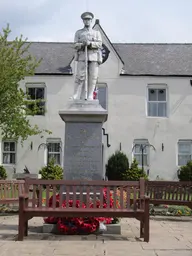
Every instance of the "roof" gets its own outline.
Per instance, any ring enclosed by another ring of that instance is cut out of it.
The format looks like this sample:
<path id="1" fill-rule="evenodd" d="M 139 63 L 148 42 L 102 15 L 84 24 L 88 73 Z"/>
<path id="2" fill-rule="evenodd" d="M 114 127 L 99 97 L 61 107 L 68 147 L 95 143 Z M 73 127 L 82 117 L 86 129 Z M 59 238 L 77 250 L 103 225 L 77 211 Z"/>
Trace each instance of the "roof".
<path id="1" fill-rule="evenodd" d="M 170 76 L 192 76 L 192 44 L 138 44 L 114 43 L 113 45 L 117 52 L 121 57 L 124 63 L 124 75 L 139 75 Z M 38 58 L 42 58 L 43 59 L 40 66 L 36 69 L 36 74 L 59 74 L 57 75 L 71 74 L 70 63 L 74 56 L 73 43 L 63 43 L 41 42 L 32 42 L 30 49 L 31 54 L 32 54 Z"/>
<path id="2" fill-rule="evenodd" d="M 67 43 L 37 42 L 32 42 L 29 51 L 32 55 L 39 59 L 43 58 L 40 65 L 37 69 L 35 73 L 38 74 L 55 74 L 59 75 L 66 74 L 72 74 L 70 65 L 72 58 L 73 60 L 74 52 L 73 43 Z"/>

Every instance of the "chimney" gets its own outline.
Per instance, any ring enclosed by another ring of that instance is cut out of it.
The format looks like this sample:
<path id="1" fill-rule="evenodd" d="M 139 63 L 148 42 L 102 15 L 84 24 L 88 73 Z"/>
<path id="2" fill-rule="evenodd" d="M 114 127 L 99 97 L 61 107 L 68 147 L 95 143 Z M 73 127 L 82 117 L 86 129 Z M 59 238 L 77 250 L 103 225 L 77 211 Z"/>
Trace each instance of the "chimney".
<path id="1" fill-rule="evenodd" d="M 96 22 L 94 23 L 99 25 L 100 24 L 99 19 L 97 19 L 94 21 Z"/>

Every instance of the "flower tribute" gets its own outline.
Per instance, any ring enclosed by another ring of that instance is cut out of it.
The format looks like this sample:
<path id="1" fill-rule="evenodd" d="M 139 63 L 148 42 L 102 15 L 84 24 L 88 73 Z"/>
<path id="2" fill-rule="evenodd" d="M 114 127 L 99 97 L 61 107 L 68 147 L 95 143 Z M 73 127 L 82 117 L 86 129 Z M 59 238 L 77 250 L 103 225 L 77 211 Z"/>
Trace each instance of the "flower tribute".
<path id="1" fill-rule="evenodd" d="M 58 228 L 60 232 L 66 235 L 88 234 L 89 234 L 93 233 L 99 229 L 99 225 L 101 221 L 103 223 L 106 224 L 111 224 L 113 219 L 112 218 L 96 217 L 98 218 L 92 217 L 86 217 L 80 218 L 74 217 L 76 218 L 68 217 L 59 218 L 53 217 L 46 217 L 48 218 L 44 218 L 44 222 L 48 224 L 57 224 L 57 228 Z M 107 190 L 105 187 L 103 190 L 103 205 L 102 209 L 107 207 Z M 80 205 L 80 201 L 76 200 L 75 204 L 76 208 L 87 208 L 86 204 L 82 203 L 82 205 Z M 112 193 L 110 191 L 110 208 L 112 208 L 114 203 L 114 201 L 112 197 Z M 56 197 L 56 207 L 59 207 L 59 194 L 57 194 Z M 68 206 L 70 207 L 74 207 L 73 202 L 74 204 L 73 200 L 69 200 L 68 202 Z M 90 209 L 94 207 L 94 202 L 90 199 L 89 205 Z M 49 200 L 49 207 L 52 207 L 53 199 L 53 195 Z M 96 206 L 97 208 L 101 208 L 101 205 L 99 200 L 96 201 Z M 62 208 L 66 208 L 66 200 L 64 200 L 62 204 Z"/>

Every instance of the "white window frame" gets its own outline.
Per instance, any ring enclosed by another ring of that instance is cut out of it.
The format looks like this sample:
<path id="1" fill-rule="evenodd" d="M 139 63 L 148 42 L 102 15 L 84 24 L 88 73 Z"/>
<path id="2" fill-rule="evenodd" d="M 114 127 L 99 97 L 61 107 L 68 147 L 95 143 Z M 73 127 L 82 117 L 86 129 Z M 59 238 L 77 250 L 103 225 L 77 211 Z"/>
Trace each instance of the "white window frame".
<path id="1" fill-rule="evenodd" d="M 179 155 L 188 156 L 190 156 L 190 160 L 192 160 L 192 140 L 188 139 L 180 139 L 179 141 L 178 139 L 177 148 L 177 166 L 180 167 L 184 165 L 180 165 L 179 162 Z M 191 149 L 190 154 L 191 155 L 184 153 L 180 153 L 179 150 L 179 144 L 182 144 L 180 143 L 184 144 L 183 143 L 191 145 L 190 146 L 190 151 Z"/>
<path id="2" fill-rule="evenodd" d="M 59 163 L 55 163 L 59 165 L 62 166 L 62 142 L 60 138 L 48 138 L 46 144 L 47 144 L 46 153 L 46 159 L 45 161 L 46 165 L 48 164 L 49 154 L 56 155 L 54 154 L 60 155 L 60 163 L 58 164 Z M 60 145 L 60 152 L 53 152 L 49 153 L 48 147 L 49 146 L 47 145 L 53 143 L 59 143 Z"/>
<path id="3" fill-rule="evenodd" d="M 168 116 L 168 104 L 169 100 L 168 95 L 168 88 L 167 84 L 159 84 L 153 83 L 155 84 L 149 84 L 147 85 L 146 96 L 146 116 L 149 118 L 167 118 Z M 166 115 L 164 116 L 149 116 L 148 113 L 148 103 L 166 103 Z M 161 90 L 161 89 L 166 91 L 166 100 L 164 101 L 149 101 L 149 90 L 151 90 L 152 89 L 157 90 Z"/>
<path id="4" fill-rule="evenodd" d="M 3 140 L 2 142 L 1 151 L 2 149 L 1 154 L 2 160 L 1 158 L 2 165 L 7 166 L 11 166 L 9 165 L 14 166 L 15 166 L 17 161 L 17 145 L 16 141 L 12 140 Z M 4 163 L 3 161 L 4 157 L 2 156 L 5 154 L 12 154 L 10 153 L 15 154 L 15 163 Z M 15 145 L 15 151 L 4 151 L 4 143 L 14 143 Z"/>
<path id="5" fill-rule="evenodd" d="M 43 82 L 27 82 L 26 84 L 25 82 L 26 91 L 26 95 L 28 91 L 28 88 L 44 88 L 44 107 L 45 111 L 44 114 L 40 115 L 35 115 L 35 117 L 41 116 L 39 117 L 45 116 L 46 112 L 46 104 L 47 100 L 46 95 L 47 95 L 46 84 Z"/>
<path id="6" fill-rule="evenodd" d="M 135 153 L 135 145 L 137 144 L 141 144 L 139 145 L 143 144 L 144 145 L 149 144 L 149 143 L 148 139 L 134 139 L 133 144 L 132 158 L 132 162 L 135 157 L 135 155 L 139 155 L 142 156 L 142 152 L 138 153 Z M 143 154 L 147 157 L 147 163 L 146 166 L 144 161 L 144 167 L 149 167 L 150 153 L 150 147 L 148 147 L 150 146 L 146 147 L 146 153 Z M 138 163 L 138 166 L 141 167 L 142 165 L 142 163 Z"/>

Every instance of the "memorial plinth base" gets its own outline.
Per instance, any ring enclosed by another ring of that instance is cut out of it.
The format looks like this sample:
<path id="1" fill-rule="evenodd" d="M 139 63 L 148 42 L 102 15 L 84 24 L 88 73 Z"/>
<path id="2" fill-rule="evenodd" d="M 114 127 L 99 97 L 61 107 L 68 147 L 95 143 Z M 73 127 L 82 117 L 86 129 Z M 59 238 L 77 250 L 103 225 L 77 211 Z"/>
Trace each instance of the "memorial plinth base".
<path id="1" fill-rule="evenodd" d="M 89 101 L 83 101 L 79 100 L 77 101 L 70 101 L 64 110 L 59 111 L 59 115 L 65 123 L 65 135 L 64 158 L 64 179 L 71 180 L 102 180 L 104 176 L 103 172 L 102 155 L 102 127 L 103 123 L 107 120 L 108 115 L 107 110 L 103 109 L 97 100 Z"/>
<path id="2" fill-rule="evenodd" d="M 106 226 L 107 230 L 100 232 L 104 234 L 121 235 L 121 227 L 120 223 L 116 224 L 106 224 Z M 44 223 L 42 229 L 42 233 L 52 233 L 58 235 L 62 235 L 62 232 L 58 230 L 57 224 L 48 224 Z"/>

